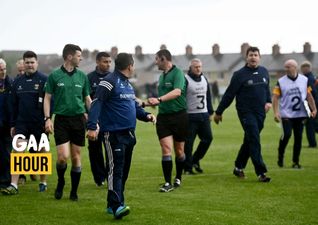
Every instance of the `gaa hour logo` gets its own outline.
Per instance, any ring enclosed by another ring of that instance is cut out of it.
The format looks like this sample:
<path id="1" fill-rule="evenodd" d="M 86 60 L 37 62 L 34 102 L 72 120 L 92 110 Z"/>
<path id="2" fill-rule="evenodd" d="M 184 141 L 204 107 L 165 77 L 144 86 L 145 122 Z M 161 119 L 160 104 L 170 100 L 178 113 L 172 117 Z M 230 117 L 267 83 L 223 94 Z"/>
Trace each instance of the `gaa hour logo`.
<path id="1" fill-rule="evenodd" d="M 25 136 L 21 134 L 15 135 L 12 142 L 12 146 L 15 152 L 11 154 L 10 160 L 11 174 L 15 175 L 20 174 L 32 174 L 41 175 L 52 174 L 52 156 L 50 152 L 50 147 L 48 139 L 46 134 L 42 133 L 39 143 L 38 144 L 34 136 L 35 135 L 30 135 L 30 137 L 27 141 Z M 24 153 L 25 150 L 29 151 L 32 147 L 36 153 Z M 44 152 L 40 151 L 45 148 Z"/>

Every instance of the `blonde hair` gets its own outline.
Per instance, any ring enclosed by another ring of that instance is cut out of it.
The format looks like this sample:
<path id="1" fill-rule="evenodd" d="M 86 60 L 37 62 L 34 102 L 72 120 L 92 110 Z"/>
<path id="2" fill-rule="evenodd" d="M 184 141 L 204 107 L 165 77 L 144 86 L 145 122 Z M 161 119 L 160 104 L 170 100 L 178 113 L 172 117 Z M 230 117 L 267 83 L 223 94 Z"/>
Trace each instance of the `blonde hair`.
<path id="1" fill-rule="evenodd" d="M 17 59 L 16 66 L 18 66 L 22 64 L 23 66 L 24 60 L 23 59 L 19 59 L 18 61 Z"/>
<path id="2" fill-rule="evenodd" d="M 311 69 L 312 68 L 312 64 L 308 61 L 305 61 L 301 63 L 301 68 L 304 67 L 309 67 Z"/>

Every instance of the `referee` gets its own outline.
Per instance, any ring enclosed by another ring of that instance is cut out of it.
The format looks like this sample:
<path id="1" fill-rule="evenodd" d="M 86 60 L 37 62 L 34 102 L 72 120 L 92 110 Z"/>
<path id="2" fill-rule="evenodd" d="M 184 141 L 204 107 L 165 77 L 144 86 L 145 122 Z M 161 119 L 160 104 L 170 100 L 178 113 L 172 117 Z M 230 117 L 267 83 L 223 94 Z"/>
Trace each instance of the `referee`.
<path id="1" fill-rule="evenodd" d="M 136 144 L 135 132 L 136 122 L 136 118 L 146 122 L 150 121 L 155 122 L 155 116 L 144 111 L 136 101 L 134 90 L 128 79 L 132 77 L 134 73 L 134 61 L 131 54 L 123 53 L 119 53 L 115 61 L 115 71 L 104 78 L 100 83 L 97 89 L 95 97 L 89 115 L 87 126 L 88 131 L 87 134 L 88 139 L 92 141 L 98 139 L 98 122 L 99 120 L 100 131 L 103 136 L 107 154 L 109 168 L 108 173 L 108 181 L 107 212 L 111 212 L 117 220 L 129 214 L 130 210 L 129 206 L 125 205 L 124 196 L 125 184 L 129 173 L 134 145 Z"/>
<path id="2" fill-rule="evenodd" d="M 160 192 L 169 192 L 181 185 L 181 178 L 184 167 L 185 158 L 184 149 L 185 140 L 187 136 L 188 119 L 186 109 L 187 109 L 186 100 L 186 93 L 185 89 L 186 87 L 185 78 L 183 72 L 172 63 L 172 58 L 171 53 L 167 50 L 161 50 L 156 53 L 155 60 L 159 70 L 163 71 L 159 79 L 158 93 L 160 97 L 156 98 L 149 98 L 147 103 L 153 106 L 159 105 L 159 112 L 157 119 L 156 129 L 162 151 L 162 166 L 165 182 L 159 189 Z M 174 182 L 174 186 L 172 186 L 171 180 L 173 163 L 172 162 L 172 153 L 173 147 L 176 155 L 175 161 L 176 165 L 176 176 Z"/>
<path id="3" fill-rule="evenodd" d="M 89 108 L 91 103 L 91 99 L 89 95 L 89 82 L 86 74 L 79 70 L 77 68 L 81 60 L 81 54 L 82 50 L 79 46 L 71 44 L 66 44 L 63 50 L 64 63 L 61 67 L 50 74 L 45 89 L 44 109 L 45 119 L 45 128 L 47 132 L 53 133 L 53 124 L 50 117 L 51 106 L 50 108 L 51 97 L 54 97 L 54 112 L 55 116 L 54 125 L 54 135 L 57 151 L 57 160 L 56 167 L 58 178 L 58 183 L 55 192 L 55 199 L 61 199 L 63 195 L 63 191 L 65 183 L 64 175 L 67 168 L 67 160 L 71 154 L 72 167 L 70 172 L 71 178 L 71 185 L 70 200 L 77 201 L 78 199 L 77 191 L 81 175 L 81 159 L 80 157 L 81 147 L 85 146 L 85 126 L 86 120 L 84 114 Z"/>

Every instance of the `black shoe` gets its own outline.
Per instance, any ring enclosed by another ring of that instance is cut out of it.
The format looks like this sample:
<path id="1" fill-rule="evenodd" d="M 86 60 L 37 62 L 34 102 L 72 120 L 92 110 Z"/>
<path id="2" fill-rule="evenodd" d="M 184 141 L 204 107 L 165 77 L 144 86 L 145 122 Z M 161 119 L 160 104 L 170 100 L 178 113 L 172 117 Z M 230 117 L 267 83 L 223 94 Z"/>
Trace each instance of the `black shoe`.
<path id="1" fill-rule="evenodd" d="M 270 182 L 271 178 L 266 176 L 265 174 L 261 174 L 260 176 L 259 174 L 258 180 L 261 182 L 266 182 L 264 183 L 269 182 Z"/>
<path id="2" fill-rule="evenodd" d="M 58 182 L 57 187 L 55 190 L 55 199 L 59 200 L 60 199 L 62 198 L 63 194 L 63 189 L 65 184 L 65 180 L 64 182 Z"/>
<path id="3" fill-rule="evenodd" d="M 55 192 L 54 197 L 55 195 L 55 199 L 60 200 L 62 198 L 63 194 L 63 190 L 60 190 L 56 189 Z"/>
<path id="4" fill-rule="evenodd" d="M 192 171 L 194 170 L 185 170 L 184 174 L 187 175 L 197 175 Z"/>
<path id="5" fill-rule="evenodd" d="M 203 173 L 203 171 L 199 164 L 200 163 L 197 163 L 193 164 L 194 169 L 199 173 Z"/>
<path id="6" fill-rule="evenodd" d="M 297 169 L 301 169 L 302 168 L 300 164 L 298 163 L 293 163 L 292 168 Z"/>
<path id="7" fill-rule="evenodd" d="M 308 148 L 317 148 L 317 145 L 309 145 Z"/>
<path id="8" fill-rule="evenodd" d="M 74 201 L 78 201 L 78 198 L 77 193 L 70 192 L 70 198 L 69 196 L 70 200 Z"/>
<path id="9" fill-rule="evenodd" d="M 177 188 L 181 186 L 181 180 L 177 178 L 176 177 L 173 185 L 174 188 Z"/>
<path id="10" fill-rule="evenodd" d="M 278 166 L 282 168 L 283 166 L 283 160 L 278 160 L 277 163 Z"/>
<path id="11" fill-rule="evenodd" d="M 30 179 L 33 181 L 36 181 L 37 180 L 37 176 L 35 175 L 30 175 Z"/>
<path id="12" fill-rule="evenodd" d="M 243 179 L 245 178 L 245 175 L 243 170 L 242 169 L 234 168 L 233 173 L 236 177 Z"/>
<path id="13" fill-rule="evenodd" d="M 169 192 L 174 190 L 173 186 L 169 183 L 168 182 L 164 184 L 160 187 L 159 192 Z"/>
<path id="14" fill-rule="evenodd" d="M 105 183 L 103 182 L 97 182 L 96 185 L 97 187 L 101 187 L 105 185 Z"/>
<path id="15" fill-rule="evenodd" d="M 26 182 L 26 176 L 24 175 L 19 175 L 18 185 L 19 184 L 20 186 L 20 184 L 24 185 Z"/>

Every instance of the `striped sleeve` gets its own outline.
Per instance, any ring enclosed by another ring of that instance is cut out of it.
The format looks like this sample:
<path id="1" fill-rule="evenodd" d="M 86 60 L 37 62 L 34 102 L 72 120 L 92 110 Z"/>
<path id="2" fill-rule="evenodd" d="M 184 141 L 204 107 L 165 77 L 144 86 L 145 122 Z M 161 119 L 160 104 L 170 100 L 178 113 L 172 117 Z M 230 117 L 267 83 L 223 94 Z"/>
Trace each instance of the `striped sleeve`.
<path id="1" fill-rule="evenodd" d="M 111 91 L 113 87 L 113 85 L 109 82 L 105 80 L 104 80 L 100 82 L 99 85 L 100 86 L 107 88 L 110 92 Z"/>
<path id="2" fill-rule="evenodd" d="M 108 99 L 111 95 L 112 91 L 114 87 L 114 85 L 111 81 L 103 80 L 102 80 L 97 88 L 94 98 L 96 98 L 102 101 L 104 101 Z"/>

